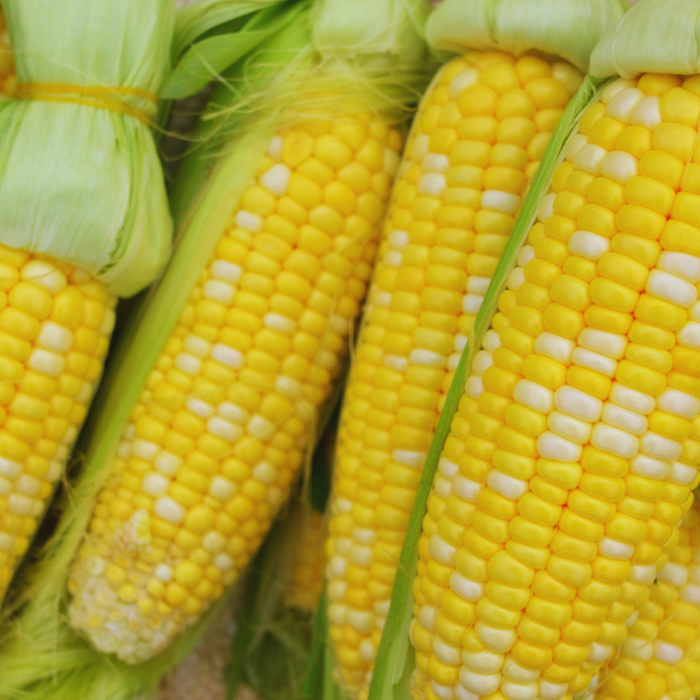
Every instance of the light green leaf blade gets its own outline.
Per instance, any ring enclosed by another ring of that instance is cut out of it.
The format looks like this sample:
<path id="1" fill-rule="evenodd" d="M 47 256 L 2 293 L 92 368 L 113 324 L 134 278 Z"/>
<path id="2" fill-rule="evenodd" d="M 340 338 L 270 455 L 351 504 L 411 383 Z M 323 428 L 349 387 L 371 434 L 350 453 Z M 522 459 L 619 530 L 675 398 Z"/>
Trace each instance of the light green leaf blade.
<path id="1" fill-rule="evenodd" d="M 232 23 L 230 29 L 218 28 L 216 35 L 203 38 L 187 48 L 160 91 L 160 97 L 167 99 L 178 99 L 195 94 L 213 80 L 221 79 L 224 71 L 293 21 L 304 8 L 303 4 L 291 2 L 282 2 L 255 14 L 241 26 L 240 23 Z"/>

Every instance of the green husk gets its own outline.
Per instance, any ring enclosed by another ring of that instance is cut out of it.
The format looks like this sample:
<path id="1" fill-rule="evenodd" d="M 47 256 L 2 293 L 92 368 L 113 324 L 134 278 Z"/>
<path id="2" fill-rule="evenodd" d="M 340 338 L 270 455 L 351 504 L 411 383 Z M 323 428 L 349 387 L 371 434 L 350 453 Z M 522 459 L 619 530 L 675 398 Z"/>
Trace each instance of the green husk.
<path id="1" fill-rule="evenodd" d="M 565 145 L 570 137 L 575 134 L 578 122 L 583 112 L 597 97 L 603 84 L 587 76 L 578 92 L 570 102 L 554 132 L 516 220 L 474 324 L 473 331 L 463 352 L 452 383 L 448 392 L 426 460 L 411 515 L 399 562 L 389 611 L 375 662 L 368 700 L 405 700 L 414 662 L 408 636 L 412 616 L 413 600 L 412 586 L 416 575 L 418 556 L 418 545 L 428 498 L 443 448 L 462 396 L 473 358 L 480 348 L 485 334 L 496 312 L 499 298 L 506 285 L 509 274 L 517 262 L 517 256 L 528 235 L 542 197 L 547 194 L 555 169 L 562 159 Z"/>
<path id="2" fill-rule="evenodd" d="M 667 73 L 683 75 L 692 75 L 700 73 L 700 5 L 692 0 L 645 0 L 635 5 L 611 28 L 593 52 L 590 65 L 591 74 L 600 78 L 618 75 L 627 79 L 643 73 Z"/>
<path id="3" fill-rule="evenodd" d="M 532 51 L 564 58 L 582 71 L 586 71 L 592 50 L 610 25 L 622 16 L 627 7 L 626 0 L 528 0 L 469 0 L 443 0 L 431 16 L 427 24 L 427 39 L 434 49 L 461 53 L 469 49 L 489 50 L 498 49 L 518 56 Z"/>
<path id="4" fill-rule="evenodd" d="M 172 228 L 160 165 L 149 127 L 132 116 L 89 106 L 51 102 L 10 100 L 0 104 L 0 240 L 11 247 L 44 253 L 87 270 L 105 283 L 115 295 L 131 296 L 151 282 L 165 264 L 170 251 Z M 90 0 L 1 0 L 15 56 L 18 82 L 60 83 L 88 87 L 129 87 L 156 93 L 170 69 L 170 55 L 175 10 L 170 0 L 126 0 L 96 3 Z M 123 102 L 156 119 L 156 105 L 141 96 L 120 96 Z"/>
<path id="5" fill-rule="evenodd" d="M 223 81 L 215 90 L 208 110 L 195 136 L 195 147 L 182 166 L 171 196 L 179 243 L 166 273 L 149 292 L 139 310 L 133 314 L 118 343 L 79 446 L 80 475 L 74 492 L 63 495 L 61 516 L 55 532 L 15 590 L 14 616 L 0 650 L 0 699 L 43 700 L 48 697 L 58 700 L 131 700 L 138 693 L 152 691 L 161 675 L 195 645 L 206 625 L 223 603 L 217 604 L 200 623 L 187 630 L 175 644 L 148 662 L 130 667 L 96 651 L 66 623 L 66 576 L 88 526 L 96 497 L 111 468 L 112 457 L 132 409 L 193 288 L 276 130 L 296 120 L 338 109 L 338 91 L 344 93 L 341 109 L 365 108 L 387 120 L 405 119 L 428 77 L 424 51 L 415 47 L 403 64 L 396 57 L 392 74 L 373 45 L 366 53 L 361 45 L 354 47 L 353 56 L 328 56 L 315 49 L 310 20 L 311 0 L 260 3 L 201 0 L 226 19 L 219 35 L 215 24 L 203 31 L 207 18 L 195 12 L 197 3 L 182 12 L 192 11 L 199 28 L 190 35 L 205 40 L 208 32 L 217 36 L 261 29 L 258 22 L 239 14 L 225 14 L 225 8 L 261 6 L 277 24 L 277 33 L 266 38 L 264 48 L 242 58 L 223 73 Z M 334 11 L 338 22 L 343 22 L 343 4 L 335 0 L 325 3 L 317 16 Z M 403 0 L 401 7 L 421 8 L 425 0 Z M 367 15 L 367 26 L 374 30 L 377 16 Z M 312 93 L 318 97 L 301 101 L 299 95 Z M 395 0 L 379 0 L 374 4 L 380 8 Z M 179 27 L 180 37 L 188 37 L 186 27 Z"/>

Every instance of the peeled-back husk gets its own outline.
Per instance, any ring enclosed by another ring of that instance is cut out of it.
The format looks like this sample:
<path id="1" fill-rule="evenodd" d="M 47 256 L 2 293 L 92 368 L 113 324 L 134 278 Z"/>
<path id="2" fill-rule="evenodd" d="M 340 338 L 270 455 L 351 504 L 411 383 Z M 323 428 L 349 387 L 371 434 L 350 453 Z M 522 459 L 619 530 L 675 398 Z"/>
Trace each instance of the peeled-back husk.
<path id="1" fill-rule="evenodd" d="M 642 73 L 666 73 L 682 75 L 692 75 L 700 73 L 700 3 L 696 0 L 645 0 L 633 6 L 608 32 L 591 55 L 590 70 L 592 76 L 603 78 L 617 75 L 629 79 Z"/>
<path id="2" fill-rule="evenodd" d="M 462 53 L 468 49 L 487 50 L 501 50 L 519 56 L 527 52 L 533 52 L 562 57 L 584 72 L 588 69 L 589 56 L 605 30 L 623 14 L 627 7 L 625 0 L 443 0 L 430 17 L 426 29 L 428 42 L 434 49 Z"/>
<path id="3" fill-rule="evenodd" d="M 131 115 L 92 106 L 45 101 L 13 100 L 3 103 L 0 115 L 0 241 L 11 247 L 42 253 L 82 268 L 101 280 L 118 296 L 131 296 L 150 283 L 166 262 L 170 250 L 172 227 L 160 163 L 149 126 Z M 170 55 L 175 13 L 172 0 L 121 0 L 117 2 L 95 2 L 91 0 L 1 0 L 15 56 L 19 83 L 50 83 L 82 87 L 133 88 L 155 94 L 170 70 Z M 142 96 L 118 95 L 120 100 L 155 120 L 157 106 Z"/>

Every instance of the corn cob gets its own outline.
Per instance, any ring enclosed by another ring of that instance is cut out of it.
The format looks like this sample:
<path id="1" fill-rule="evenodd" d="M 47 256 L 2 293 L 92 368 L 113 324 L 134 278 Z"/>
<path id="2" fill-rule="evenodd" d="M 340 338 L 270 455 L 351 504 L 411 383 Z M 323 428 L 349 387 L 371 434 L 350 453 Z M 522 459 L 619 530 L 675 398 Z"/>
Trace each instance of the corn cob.
<path id="1" fill-rule="evenodd" d="M 556 699 L 585 689 L 598 667 L 627 635 L 625 624 L 645 596 L 697 480 L 700 445 L 698 363 L 695 312 L 700 266 L 695 238 L 697 187 L 694 180 L 700 79 L 647 73 L 638 79 L 613 81 L 583 116 L 537 217 L 479 352 L 445 447 L 431 495 L 421 542 L 412 640 L 417 650 L 417 683 L 426 698 L 479 696 Z"/>
<path id="2" fill-rule="evenodd" d="M 117 297 L 93 268 L 92 274 L 74 259 L 75 249 L 84 255 L 90 244 L 75 239 L 72 251 L 51 256 L 58 239 L 62 242 L 72 239 L 70 215 L 45 204 L 56 193 L 46 188 L 32 200 L 37 178 L 22 179 L 9 163 L 3 163 L 3 189 L 16 187 L 12 175 L 23 182 L 19 193 L 29 199 L 34 222 L 18 221 L 10 215 L 3 221 L 0 248 L 0 605 L 10 582 L 42 518 L 61 477 L 100 377 L 114 324 Z M 0 92 L 13 97 L 17 82 L 5 14 L 0 12 Z M 27 105 L 15 102 L 4 107 L 5 129 L 15 137 L 22 133 L 24 114 L 33 108 L 42 109 L 43 105 Z M 23 47 L 34 39 L 39 28 L 22 23 L 22 9 L 8 3 L 6 10 L 19 26 L 15 38 Z M 85 194 L 85 181 L 91 181 L 90 162 L 86 166 L 88 177 L 76 184 L 69 176 L 56 187 L 74 188 L 72 196 Z M 151 222 L 155 240 L 161 232 L 169 232 L 169 219 L 166 210 Z M 91 150 L 77 138 L 69 157 L 77 161 Z M 51 153 L 55 145 L 34 127 L 31 137 Z M 96 195 L 106 176 L 98 174 L 90 185 L 90 201 Z M 145 183 L 151 186 L 154 202 L 158 194 L 157 169 Z M 95 231 L 99 247 L 104 248 L 109 239 L 101 240 L 112 222 Z M 132 232 L 127 225 L 120 232 L 127 250 Z M 30 60 L 32 70 L 38 74 L 46 67 Z M 101 159 L 108 149 L 101 143 L 96 148 Z M 94 65 L 79 68 L 89 77 Z M 11 149 L 15 155 L 22 153 L 22 143 Z M 71 142 L 62 130 L 62 143 Z M 18 238 L 32 246 L 16 245 Z M 132 215 L 127 205 L 123 217 Z M 70 73 L 70 64 L 61 67 Z M 29 70 L 24 65 L 24 81 Z M 94 113 L 95 107 L 82 107 Z M 33 230 L 37 221 L 40 232 Z"/>
<path id="3" fill-rule="evenodd" d="M 0 602 L 21 558 L 25 552 L 59 480 L 100 376 L 115 318 L 114 307 L 116 298 L 88 274 L 71 266 L 0 245 L 0 474 Z"/>
<path id="4" fill-rule="evenodd" d="M 148 381 L 122 439 L 111 476 L 100 493 L 88 536 L 72 571 L 70 616 L 74 626 L 85 631 L 97 646 L 130 661 L 144 659 L 161 649 L 234 581 L 257 548 L 297 475 L 317 409 L 328 396 L 347 345 L 347 333 L 362 301 L 376 246 L 377 227 L 399 159 L 401 136 L 384 124 L 330 118 L 299 123 L 275 136 Z"/>
<path id="5" fill-rule="evenodd" d="M 697 570 L 700 559 L 700 515 L 696 506 L 687 513 L 680 529 L 679 544 L 671 549 L 669 562 L 659 571 L 657 580 L 649 586 L 650 592 L 649 598 L 627 622 L 629 635 L 615 656 L 601 669 L 596 696 L 597 700 L 660 700 L 664 696 L 672 700 L 689 700 L 697 694 L 694 688 L 700 681 L 700 665 L 695 657 L 700 636 L 700 593 L 697 584 Z"/>
<path id="6" fill-rule="evenodd" d="M 411 132 L 389 212 L 341 418 L 327 549 L 327 569 L 330 630 L 342 681 L 353 697 L 364 697 L 390 602 L 392 586 L 407 523 L 433 431 L 460 356 L 523 197 L 560 115 L 582 80 L 580 72 L 565 61 L 491 51 L 472 51 L 445 66 L 424 98 Z"/>
<path id="7" fill-rule="evenodd" d="M 299 539 L 289 585 L 285 593 L 285 604 L 290 607 L 294 607 L 307 611 L 313 611 L 317 606 L 323 585 L 323 573 L 324 569 L 323 544 L 325 536 L 324 516 L 313 508 L 309 507 L 300 512 L 298 517 L 302 519 L 301 535 Z"/>

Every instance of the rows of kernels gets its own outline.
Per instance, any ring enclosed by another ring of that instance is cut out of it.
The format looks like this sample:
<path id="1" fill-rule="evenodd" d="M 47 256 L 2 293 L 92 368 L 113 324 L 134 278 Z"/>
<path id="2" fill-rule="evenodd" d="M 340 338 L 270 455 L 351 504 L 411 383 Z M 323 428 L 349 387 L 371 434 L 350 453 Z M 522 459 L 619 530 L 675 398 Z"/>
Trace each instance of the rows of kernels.
<path id="1" fill-rule="evenodd" d="M 535 171 L 554 126 L 582 77 L 570 66 L 529 57 L 518 60 L 500 53 L 471 53 L 446 65 L 429 91 L 414 122 L 388 216 L 351 377 L 347 386 L 339 436 L 327 551 L 330 631 L 342 682 L 353 696 L 364 697 L 389 604 L 393 580 L 421 469 L 447 389 L 529 181 Z"/>
<path id="2" fill-rule="evenodd" d="M 636 542 L 629 579 L 623 585 L 619 604 L 612 606 L 601 629 L 601 638 L 596 641 L 596 654 L 601 657 L 626 638 L 628 617 L 647 596 L 647 587 L 668 559 L 662 551 L 665 542 L 673 542 L 678 535 L 677 528 L 683 510 L 690 507 L 689 491 L 697 479 L 697 466 L 700 462 L 700 428 L 697 372 L 693 359 L 700 345 L 695 318 L 700 308 L 696 301 L 700 273 L 699 248 L 687 238 L 693 227 L 692 200 L 700 190 L 692 181 L 700 157 L 695 145 L 700 92 L 697 79 L 689 79 L 684 90 L 681 78 L 669 76 L 645 76 L 637 86 L 622 90 L 614 102 L 626 109 L 631 123 L 650 131 L 650 145 L 641 153 L 633 153 L 639 145 L 635 138 L 617 148 L 626 156 L 637 157 L 639 179 L 645 178 L 642 190 L 632 193 L 657 216 L 656 225 L 638 229 L 646 236 L 647 257 L 636 260 L 652 269 L 646 281 L 645 292 L 659 300 L 656 320 L 645 319 L 653 310 L 641 307 L 641 298 L 635 313 L 636 318 L 658 328 L 653 338 L 647 328 L 636 322 L 630 328 L 626 358 L 631 359 L 631 351 L 640 352 L 638 362 L 662 375 L 670 372 L 660 391 L 654 391 L 654 403 L 648 402 L 647 431 L 640 435 L 639 453 L 630 460 L 630 472 L 636 476 L 654 480 L 655 491 L 649 491 L 649 482 L 629 483 L 624 496 L 635 498 L 642 489 L 657 500 L 643 538 Z M 600 658 L 587 660 L 574 684 L 578 690 L 599 672 Z M 617 247 L 614 251 L 633 257 L 633 252 Z M 665 192 L 666 204 L 659 204 L 659 192 Z M 668 314 L 666 324 L 658 321 L 661 314 Z M 675 134 L 677 138 L 672 145 L 668 140 Z M 625 221 L 629 228 L 640 225 Z M 647 96 L 639 100 L 639 89 Z M 644 186 L 648 191 L 648 203 L 644 195 Z M 656 267 L 650 263 L 656 255 Z M 657 357 L 650 356 L 650 347 Z"/>
<path id="3" fill-rule="evenodd" d="M 338 376 L 352 326 L 362 301 L 376 251 L 379 223 L 399 159 L 401 135 L 383 124 L 356 120 L 302 122 L 275 138 L 214 253 L 149 378 L 115 457 L 113 471 L 98 498 L 89 534 L 71 575 L 73 625 L 85 630 L 97 646 L 132 662 L 153 655 L 195 619 L 235 580 L 261 542 L 298 473 L 317 414 Z"/>
<path id="4" fill-rule="evenodd" d="M 113 309 L 116 300 L 91 276 L 68 265 L 0 245 L 0 601 L 44 513 L 57 483 L 62 477 L 73 444 L 83 421 L 102 368 L 115 318 Z"/>
<path id="5" fill-rule="evenodd" d="M 700 634 L 700 589 L 698 585 L 698 564 L 700 553 L 699 513 L 696 506 L 685 515 L 680 530 L 678 543 L 671 549 L 669 562 L 660 570 L 656 581 L 649 586 L 649 598 L 639 607 L 639 611 L 627 623 L 629 633 L 617 652 L 599 673 L 597 700 L 661 700 L 665 695 L 671 700 L 690 700 L 693 696 L 691 685 L 683 671 L 690 671 L 690 676 L 696 675 L 694 665 L 682 669 L 683 664 L 693 660 L 690 656 Z"/>
<path id="6" fill-rule="evenodd" d="M 689 436 L 700 405 L 693 312 L 700 269 L 691 202 L 694 193 L 675 195 L 680 187 L 692 187 L 693 159 L 700 106 L 694 78 L 681 90 L 675 78 L 648 75 L 635 82 L 617 80 L 582 117 L 579 134 L 570 143 L 523 251 L 475 363 L 444 451 L 429 502 L 421 541 L 413 641 L 416 647 L 419 683 L 432 682 L 425 697 L 467 697 L 492 693 L 515 700 L 538 697 L 551 700 L 585 689 L 596 667 L 626 634 L 625 625 L 654 575 L 661 548 L 672 535 L 697 476 L 698 453 Z"/>
<path id="7" fill-rule="evenodd" d="M 324 561 L 323 547 L 325 536 L 324 516 L 313 508 L 306 508 L 293 515 L 301 521 L 300 526 L 299 538 L 295 542 L 295 551 L 290 583 L 285 593 L 285 604 L 290 607 L 295 607 L 308 612 L 315 610 L 319 600 L 324 580 Z"/>
<path id="8" fill-rule="evenodd" d="M 13 95 L 16 88 L 16 80 L 14 60 L 4 16 L 0 9 L 0 93 L 7 95 Z"/>

